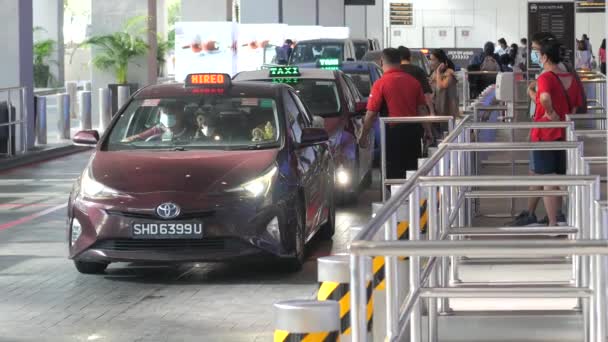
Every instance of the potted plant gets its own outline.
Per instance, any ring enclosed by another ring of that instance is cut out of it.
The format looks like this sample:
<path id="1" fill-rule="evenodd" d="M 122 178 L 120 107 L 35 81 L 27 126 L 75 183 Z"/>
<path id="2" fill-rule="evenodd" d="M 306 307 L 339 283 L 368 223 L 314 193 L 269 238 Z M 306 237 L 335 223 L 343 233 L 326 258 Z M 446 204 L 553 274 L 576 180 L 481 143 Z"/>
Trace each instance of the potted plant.
<path id="1" fill-rule="evenodd" d="M 138 17 L 128 21 L 123 30 L 115 33 L 90 37 L 83 42 L 80 46 L 92 46 L 97 48 L 96 54 L 92 61 L 93 66 L 101 70 L 113 72 L 116 78 L 116 83 L 108 85 L 112 95 L 112 111 L 114 114 L 118 110 L 117 105 L 117 90 L 118 86 L 129 86 L 132 94 L 138 89 L 138 85 L 134 83 L 128 83 L 128 72 L 129 64 L 136 58 L 145 55 L 148 51 L 149 47 L 140 33 L 133 33 L 138 31 L 134 29 L 134 25 L 142 20 Z"/>
<path id="2" fill-rule="evenodd" d="M 37 40 L 33 45 L 33 58 L 34 84 L 35 88 L 47 88 L 52 79 L 52 75 L 50 71 L 50 63 L 54 61 L 49 60 L 55 48 L 56 42 L 51 39 Z M 35 32 L 44 31 L 44 29 L 40 27 L 36 27 L 32 30 Z"/>

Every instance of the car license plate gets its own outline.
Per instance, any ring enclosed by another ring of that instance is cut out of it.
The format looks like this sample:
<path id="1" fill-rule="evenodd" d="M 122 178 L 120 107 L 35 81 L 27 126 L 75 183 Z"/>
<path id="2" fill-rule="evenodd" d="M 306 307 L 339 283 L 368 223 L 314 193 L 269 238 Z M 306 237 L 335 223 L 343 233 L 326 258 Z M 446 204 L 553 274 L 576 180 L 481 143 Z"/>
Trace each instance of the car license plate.
<path id="1" fill-rule="evenodd" d="M 191 223 L 183 222 L 175 223 L 167 222 L 165 223 L 133 223 L 131 227 L 131 234 L 133 238 L 138 239 L 201 239 L 203 236 L 203 223 Z"/>

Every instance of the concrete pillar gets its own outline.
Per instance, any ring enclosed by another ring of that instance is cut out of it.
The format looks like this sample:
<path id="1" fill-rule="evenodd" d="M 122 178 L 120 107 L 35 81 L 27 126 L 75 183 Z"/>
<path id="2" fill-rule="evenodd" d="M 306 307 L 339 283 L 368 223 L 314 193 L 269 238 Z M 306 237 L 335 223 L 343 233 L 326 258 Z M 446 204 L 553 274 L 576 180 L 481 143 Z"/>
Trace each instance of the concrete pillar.
<path id="1" fill-rule="evenodd" d="M 51 39 L 56 42 L 54 51 L 52 55 L 49 59 L 54 62 L 49 64 L 51 68 L 51 73 L 53 77 L 50 87 L 58 86 L 57 87 L 64 85 L 64 37 L 63 33 L 64 13 L 64 0 L 33 0 L 33 27 L 40 27 L 45 30 L 36 33 L 36 39 Z"/>
<path id="2" fill-rule="evenodd" d="M 317 5 L 319 1 L 313 0 L 282 0 L 282 18 L 284 23 L 291 25 L 318 25 L 318 18 Z"/>
<path id="3" fill-rule="evenodd" d="M 318 5 L 317 11 L 318 19 L 317 25 L 332 27 L 338 27 L 345 26 L 345 0 L 323 0 L 321 1 L 317 1 Z"/>
<path id="4" fill-rule="evenodd" d="M 246 24 L 255 24 L 278 23 L 280 22 L 279 13 L 279 0 L 240 0 L 240 13 L 241 23 Z M 265 10 L 259 10 L 263 8 Z"/>
<path id="5" fill-rule="evenodd" d="M 346 6 L 345 25 L 350 28 L 350 33 L 351 37 L 356 38 L 361 38 L 366 36 L 366 6 Z"/>
<path id="6" fill-rule="evenodd" d="M 3 44 L 0 56 L 0 88 L 22 86 L 27 87 L 25 98 L 27 115 L 28 121 L 26 126 L 28 139 L 25 143 L 27 148 L 33 147 L 35 140 L 35 129 L 33 83 L 33 36 L 32 32 L 33 22 L 33 13 L 32 0 L 0 0 L 0 21 L 2 24 L 2 30 L 0 30 L 0 41 Z M 20 106 L 18 101 L 14 101 L 14 104 L 18 109 Z"/>
<path id="7" fill-rule="evenodd" d="M 232 21 L 232 8 L 233 0 L 181 0 L 181 21 Z M 258 10 L 262 10 L 264 7 L 258 7 Z"/>
<path id="8" fill-rule="evenodd" d="M 150 0 L 132 0 L 128 1 L 120 0 L 92 0 L 91 13 L 91 35 L 111 34 L 122 29 L 127 21 L 133 17 L 142 16 L 150 16 Z M 156 81 L 156 62 L 152 62 L 148 60 L 148 56 L 156 56 L 156 50 L 150 49 L 146 55 L 136 58 L 129 65 L 128 76 L 127 78 L 129 83 L 136 83 L 140 88 Z M 91 73 L 92 89 L 98 89 L 117 82 L 114 72 L 110 71 L 102 71 L 93 67 Z M 92 105 L 93 112 L 93 118 L 92 122 L 99 123 L 99 91 L 94 91 Z M 94 58 L 100 51 L 96 48 L 92 48 L 90 57 Z M 147 41 L 148 37 L 144 32 L 142 38 Z"/>

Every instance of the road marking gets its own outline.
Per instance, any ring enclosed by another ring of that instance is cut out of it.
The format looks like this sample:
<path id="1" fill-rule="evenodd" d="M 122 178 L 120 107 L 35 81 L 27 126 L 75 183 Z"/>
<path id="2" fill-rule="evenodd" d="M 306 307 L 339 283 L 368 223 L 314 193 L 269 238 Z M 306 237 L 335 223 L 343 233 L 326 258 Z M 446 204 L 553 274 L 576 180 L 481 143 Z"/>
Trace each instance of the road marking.
<path id="1" fill-rule="evenodd" d="M 31 192 L 9 193 L 0 193 L 0 198 L 15 198 L 36 197 L 56 197 L 67 196 L 66 192 L 59 191 L 57 192 Z M 68 190 L 70 189 L 65 189 Z"/>
<path id="2" fill-rule="evenodd" d="M 53 206 L 53 204 L 39 204 L 14 203 L 10 203 L 6 204 L 0 204 L 0 209 L 12 209 L 25 208 L 40 207 L 44 207 L 44 208 Z"/>
<path id="3" fill-rule="evenodd" d="M 31 221 L 35 219 L 49 214 L 67 207 L 67 203 L 55 206 L 34 214 L 23 217 L 19 219 L 2 224 L 0 224 L 0 231 L 4 230 L 23 224 Z"/>
<path id="4" fill-rule="evenodd" d="M 0 184 L 9 183 L 54 183 L 69 182 L 73 182 L 77 179 L 73 178 L 59 179 L 13 179 L 7 178 L 9 179 L 4 179 L 0 180 Z"/>

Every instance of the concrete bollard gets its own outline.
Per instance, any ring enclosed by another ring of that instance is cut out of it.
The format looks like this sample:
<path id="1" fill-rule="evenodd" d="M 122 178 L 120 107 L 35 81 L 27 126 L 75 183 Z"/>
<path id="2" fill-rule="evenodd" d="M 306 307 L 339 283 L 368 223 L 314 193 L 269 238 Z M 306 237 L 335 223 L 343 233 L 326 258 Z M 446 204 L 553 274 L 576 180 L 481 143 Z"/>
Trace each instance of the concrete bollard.
<path id="1" fill-rule="evenodd" d="M 119 109 L 121 108 L 127 103 L 130 96 L 130 90 L 129 86 L 118 86 L 117 91 L 117 108 Z M 112 113 L 113 116 L 117 113 Z"/>
<path id="2" fill-rule="evenodd" d="M 78 94 L 78 109 L 80 120 L 80 130 L 92 130 L 92 121 L 91 98 L 91 91 L 79 91 Z"/>
<path id="3" fill-rule="evenodd" d="M 70 104 L 70 112 L 69 110 L 70 117 L 76 119 L 77 117 L 77 101 L 78 83 L 74 81 L 69 81 L 65 83 L 66 92 L 69 96 Z"/>
<path id="4" fill-rule="evenodd" d="M 340 320 L 339 318 L 340 310 L 338 302 L 332 300 L 324 301 L 313 301 L 297 300 L 295 301 L 287 301 L 274 304 L 275 312 L 275 321 L 274 342 L 324 341 L 329 342 L 336 342 L 340 341 Z"/>
<path id="5" fill-rule="evenodd" d="M 99 123 L 100 130 L 103 131 L 107 128 L 110 123 L 112 118 L 111 107 L 111 101 L 110 90 L 107 88 L 99 88 L 98 93 L 99 91 L 99 101 L 98 105 L 100 122 Z"/>
<path id="6" fill-rule="evenodd" d="M 318 267 L 318 276 L 319 288 L 317 296 L 317 300 L 321 301 L 332 300 L 337 301 L 340 306 L 340 342 L 351 341 L 352 333 L 350 314 L 350 256 L 346 254 L 342 254 L 319 258 L 317 261 Z M 371 265 L 366 265 L 368 266 L 365 272 L 368 276 L 367 285 L 367 312 L 366 316 L 367 324 L 368 337 L 372 338 L 373 316 L 373 303 L 371 271 Z"/>
<path id="7" fill-rule="evenodd" d="M 46 97 L 42 96 L 36 96 L 36 124 L 35 122 L 36 129 L 36 144 L 43 145 L 47 144 L 47 101 Z"/>
<path id="8" fill-rule="evenodd" d="M 58 138 L 61 140 L 67 140 L 71 139 L 71 122 L 70 109 L 71 105 L 69 93 L 57 94 L 57 110 L 59 119 L 58 120 Z"/>

